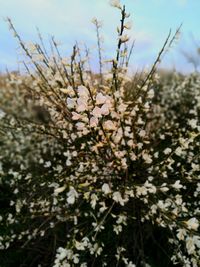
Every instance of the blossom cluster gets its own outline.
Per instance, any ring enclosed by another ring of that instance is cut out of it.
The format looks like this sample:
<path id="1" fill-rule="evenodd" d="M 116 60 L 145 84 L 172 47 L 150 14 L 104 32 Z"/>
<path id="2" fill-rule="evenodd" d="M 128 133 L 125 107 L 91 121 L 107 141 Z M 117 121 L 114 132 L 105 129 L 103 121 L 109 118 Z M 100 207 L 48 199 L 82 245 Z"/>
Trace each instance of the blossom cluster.
<path id="1" fill-rule="evenodd" d="M 165 236 L 170 248 L 165 247 L 168 260 L 173 264 L 178 263 L 182 266 L 198 267 L 200 254 L 199 217 L 200 172 L 199 150 L 200 78 L 198 74 L 183 77 L 175 76 L 172 80 L 165 82 L 159 80 L 153 69 L 147 77 L 133 86 L 127 70 L 129 56 L 127 50 L 128 37 L 126 33 L 131 23 L 124 23 L 129 16 L 119 1 L 112 1 L 112 5 L 121 11 L 121 26 L 117 29 L 118 37 L 117 53 L 110 70 L 98 76 L 90 72 L 86 54 L 83 59 L 78 46 L 74 47 L 71 57 L 64 59 L 60 56 L 56 42 L 51 40 L 57 55 L 50 56 L 37 44 L 25 45 L 16 32 L 14 26 L 10 24 L 24 51 L 35 68 L 35 72 L 26 64 L 28 75 L 20 76 L 11 73 L 7 78 L 7 87 L 1 89 L 0 129 L 2 148 L 0 155 L 0 188 L 3 195 L 2 202 L 3 208 L 0 217 L 0 250 L 8 250 L 20 245 L 23 249 L 30 248 L 33 256 L 38 247 L 42 247 L 36 258 L 38 266 L 66 267 L 71 266 L 150 266 L 154 264 L 153 252 L 148 249 L 155 238 L 155 231 Z M 161 245 L 157 239 L 154 248 L 158 250 Z"/>

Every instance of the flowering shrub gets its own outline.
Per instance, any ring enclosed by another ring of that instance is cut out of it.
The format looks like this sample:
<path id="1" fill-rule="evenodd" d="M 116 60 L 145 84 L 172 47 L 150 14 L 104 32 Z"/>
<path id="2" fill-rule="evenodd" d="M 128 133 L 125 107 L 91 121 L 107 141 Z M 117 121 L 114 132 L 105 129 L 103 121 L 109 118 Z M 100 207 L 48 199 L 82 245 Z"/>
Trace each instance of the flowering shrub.
<path id="1" fill-rule="evenodd" d="M 100 75 L 95 75 L 89 70 L 88 53 L 82 55 L 78 45 L 74 46 L 72 55 L 68 60 L 62 59 L 56 42 L 52 39 L 53 56 L 49 55 L 41 44 L 25 45 L 9 19 L 10 26 L 32 65 L 24 61 L 28 76 L 20 76 L 10 74 L 7 78 L 7 85 L 1 89 L 1 105 L 0 118 L 1 146 L 0 184 L 2 209 L 0 219 L 0 248 L 9 252 L 18 249 L 18 256 L 27 253 L 22 266 L 52 266 L 57 267 L 80 266 L 159 266 L 165 256 L 166 264 L 198 267 L 200 254 L 199 217 L 199 137 L 200 77 L 196 74 L 186 77 L 175 77 L 171 81 L 160 84 L 155 74 L 157 64 L 160 60 L 162 54 L 176 36 L 167 39 L 149 74 L 128 91 L 131 80 L 127 72 L 128 61 L 130 56 L 127 43 L 129 38 L 126 32 L 131 26 L 125 21 L 129 16 L 117 0 L 111 3 L 121 11 L 121 24 L 118 29 L 118 40 L 116 57 L 110 61 L 112 66 L 109 72 L 103 72 L 100 41 L 98 38 Z M 100 24 L 96 20 L 92 20 L 97 28 L 99 37 Z"/>

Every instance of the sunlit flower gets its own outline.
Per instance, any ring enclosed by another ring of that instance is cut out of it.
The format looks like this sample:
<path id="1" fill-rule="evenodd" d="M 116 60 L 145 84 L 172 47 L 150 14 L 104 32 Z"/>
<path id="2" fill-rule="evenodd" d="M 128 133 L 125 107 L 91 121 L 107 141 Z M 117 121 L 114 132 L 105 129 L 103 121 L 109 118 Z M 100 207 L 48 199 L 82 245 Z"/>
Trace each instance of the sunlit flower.
<path id="1" fill-rule="evenodd" d="M 102 187 L 102 192 L 103 190 L 104 194 L 108 194 L 111 193 L 111 190 L 108 184 L 106 183 L 104 183 Z"/>
<path id="2" fill-rule="evenodd" d="M 187 237 L 186 240 L 186 246 L 188 254 L 192 254 L 195 253 L 195 245 L 194 241 L 192 237 Z"/>
<path id="3" fill-rule="evenodd" d="M 76 104 L 76 101 L 73 99 L 68 97 L 67 100 L 67 107 L 70 109 L 74 108 Z"/>
<path id="4" fill-rule="evenodd" d="M 72 120 L 80 120 L 82 118 L 82 114 L 81 116 L 80 114 L 76 112 L 72 112 Z"/>
<path id="5" fill-rule="evenodd" d="M 92 127 L 96 127 L 98 124 L 98 118 L 93 116 L 93 117 L 90 118 L 90 126 Z"/>
<path id="6" fill-rule="evenodd" d="M 183 185 L 180 184 L 180 180 L 178 180 L 171 186 L 176 189 L 180 189 L 183 188 Z"/>
<path id="7" fill-rule="evenodd" d="M 166 155 L 167 155 L 171 153 L 172 151 L 172 149 L 171 148 L 167 148 L 162 152 Z"/>
<path id="8" fill-rule="evenodd" d="M 118 203 L 122 206 L 124 206 L 125 202 L 127 201 L 123 199 L 120 192 L 118 191 L 117 191 L 113 193 L 113 200 Z"/>
<path id="9" fill-rule="evenodd" d="M 105 103 L 107 99 L 106 96 L 105 97 L 102 93 L 98 93 L 96 97 L 96 104 L 104 104 Z"/>
<path id="10" fill-rule="evenodd" d="M 130 37 L 126 34 L 123 35 L 118 38 L 120 39 L 122 43 L 124 43 L 128 41 L 129 41 Z"/>
<path id="11" fill-rule="evenodd" d="M 128 29 L 128 30 L 132 28 L 132 23 L 133 22 L 129 21 L 125 23 L 124 28 Z"/>
<path id="12" fill-rule="evenodd" d="M 83 98 L 78 98 L 77 101 L 77 109 L 76 107 L 77 112 L 82 112 L 86 110 L 87 110 L 88 106 L 87 108 L 87 100 Z"/>
<path id="13" fill-rule="evenodd" d="M 110 5 L 114 7 L 118 7 L 117 8 L 121 9 L 121 5 L 119 0 L 110 0 Z"/>
<path id="14" fill-rule="evenodd" d="M 109 130 L 115 130 L 116 128 L 115 124 L 110 120 L 106 120 L 108 121 L 105 121 L 103 125 L 104 127 L 104 129 Z"/>
<path id="15" fill-rule="evenodd" d="M 64 186 L 57 188 L 54 190 L 54 194 L 56 194 L 56 195 L 62 192 L 66 189 L 66 188 L 65 184 Z"/>
<path id="16" fill-rule="evenodd" d="M 146 133 L 146 131 L 144 130 L 140 130 L 139 134 L 137 134 L 141 137 L 145 137 Z"/>
<path id="17" fill-rule="evenodd" d="M 89 93 L 88 89 L 84 86 L 82 85 L 78 87 L 78 94 L 81 98 L 82 97 L 88 98 L 89 94 Z"/>
<path id="18" fill-rule="evenodd" d="M 198 229 L 199 225 L 199 221 L 195 218 L 192 218 L 187 221 L 185 221 L 185 225 L 186 224 L 188 229 L 191 229 L 196 231 Z"/>
<path id="19" fill-rule="evenodd" d="M 184 240 L 187 233 L 185 229 L 178 229 L 177 232 L 177 236 L 179 240 Z"/>
<path id="20" fill-rule="evenodd" d="M 74 187 L 70 186 L 70 189 L 68 193 L 67 194 L 67 203 L 70 204 L 74 204 L 76 199 L 77 197 L 78 199 L 78 194 L 76 190 L 75 191 Z"/>
<path id="21" fill-rule="evenodd" d="M 85 129 L 85 124 L 83 122 L 80 122 L 76 123 L 76 126 L 78 130 L 81 130 Z"/>
<path id="22" fill-rule="evenodd" d="M 105 103 L 105 104 L 102 105 L 101 110 L 101 114 L 104 115 L 108 115 L 109 113 L 109 105 Z"/>
<path id="23" fill-rule="evenodd" d="M 154 90 L 152 89 L 150 89 L 147 94 L 148 98 L 153 98 L 154 96 Z"/>
<path id="24" fill-rule="evenodd" d="M 96 107 L 95 107 L 92 112 L 93 116 L 97 118 L 100 118 L 102 116 L 101 109 L 102 108 Z"/>
<path id="25" fill-rule="evenodd" d="M 0 121 L 4 116 L 5 118 L 6 113 L 2 110 L 0 108 Z"/>
<path id="26" fill-rule="evenodd" d="M 143 153 L 142 156 L 146 163 L 148 164 L 152 163 L 152 159 L 151 155 L 150 155 L 147 153 Z"/>

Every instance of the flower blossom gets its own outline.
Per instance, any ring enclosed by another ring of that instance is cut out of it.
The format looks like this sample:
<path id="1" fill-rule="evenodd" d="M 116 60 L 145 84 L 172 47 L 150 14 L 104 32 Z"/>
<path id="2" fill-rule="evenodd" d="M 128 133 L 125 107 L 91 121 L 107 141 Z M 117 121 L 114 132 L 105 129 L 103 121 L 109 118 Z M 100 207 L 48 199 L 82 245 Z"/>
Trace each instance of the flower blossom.
<path id="1" fill-rule="evenodd" d="M 103 190 L 104 194 L 108 194 L 112 191 L 111 190 L 108 184 L 106 183 L 104 183 L 102 187 L 102 192 Z"/>
<path id="2" fill-rule="evenodd" d="M 115 130 L 116 128 L 115 124 L 110 120 L 108 120 L 104 122 L 104 128 L 107 130 Z"/>
<path id="3" fill-rule="evenodd" d="M 77 99 L 77 109 L 76 107 L 77 112 L 83 112 L 88 109 L 87 100 L 88 99 L 81 98 L 81 97 Z"/>
<path id="4" fill-rule="evenodd" d="M 117 8 L 121 9 L 121 5 L 119 0 L 110 0 L 110 5 Z"/>
<path id="5" fill-rule="evenodd" d="M 66 189 L 66 188 L 65 184 L 64 186 L 57 188 L 54 190 L 54 194 L 56 195 L 62 192 Z"/>
<path id="6" fill-rule="evenodd" d="M 101 108 L 101 114 L 104 115 L 108 115 L 109 113 L 109 105 L 105 103 Z"/>
<path id="7" fill-rule="evenodd" d="M 73 109 L 74 108 L 76 104 L 75 100 L 69 97 L 67 99 L 67 106 L 69 109 Z"/>
<path id="8" fill-rule="evenodd" d="M 76 112 L 72 112 L 72 120 L 80 120 L 82 118 L 82 114 L 81 116 L 80 114 Z"/>
<path id="9" fill-rule="evenodd" d="M 126 34 L 124 35 L 122 35 L 118 38 L 120 39 L 122 43 L 124 43 L 128 41 L 129 41 L 130 37 Z"/>
<path id="10" fill-rule="evenodd" d="M 121 193 L 118 191 L 117 191 L 113 193 L 113 200 L 118 203 L 120 203 L 121 206 L 125 206 L 124 205 L 127 200 L 122 198 Z"/>
<path id="11" fill-rule="evenodd" d="M 198 229 L 199 225 L 199 223 L 197 219 L 196 218 L 193 218 L 189 219 L 189 220 L 185 222 L 187 226 L 188 229 L 191 229 L 196 231 Z"/>
<path id="12" fill-rule="evenodd" d="M 90 123 L 90 127 L 96 127 L 98 124 L 98 118 L 93 116 L 93 117 L 90 118 L 90 122 L 88 123 Z"/>
<path id="13" fill-rule="evenodd" d="M 100 104 L 104 104 L 105 103 L 107 99 L 106 96 L 105 97 L 102 93 L 98 93 L 96 97 L 96 104 L 99 105 Z"/>
<path id="14" fill-rule="evenodd" d="M 99 107 L 95 107 L 92 112 L 93 116 L 97 118 L 100 118 L 102 116 L 101 109 Z"/>
<path id="15" fill-rule="evenodd" d="M 82 85 L 78 87 L 78 94 L 81 98 L 82 97 L 88 98 L 89 96 L 89 92 L 87 88 L 84 86 Z"/>
<path id="16" fill-rule="evenodd" d="M 67 194 L 67 203 L 70 204 L 74 204 L 76 199 L 77 197 L 78 199 L 78 194 L 76 190 L 75 191 L 74 187 L 70 186 L 70 190 Z"/>

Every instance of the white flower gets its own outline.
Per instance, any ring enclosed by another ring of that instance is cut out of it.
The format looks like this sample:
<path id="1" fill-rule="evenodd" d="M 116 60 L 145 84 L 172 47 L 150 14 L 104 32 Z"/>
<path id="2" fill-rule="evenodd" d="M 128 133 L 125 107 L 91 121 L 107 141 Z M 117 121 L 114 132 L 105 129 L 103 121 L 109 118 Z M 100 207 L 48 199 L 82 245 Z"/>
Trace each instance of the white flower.
<path id="1" fill-rule="evenodd" d="M 87 100 L 83 98 L 81 98 L 81 97 L 77 99 L 77 105 L 78 105 L 76 109 L 78 113 L 79 112 L 82 112 L 86 110 L 87 110 L 88 106 L 87 108 Z"/>
<path id="2" fill-rule="evenodd" d="M 197 247 L 198 248 L 200 249 L 200 236 L 196 235 L 194 235 L 193 238 L 193 240 L 195 244 Z"/>
<path id="3" fill-rule="evenodd" d="M 93 116 L 97 118 L 101 117 L 102 116 L 101 111 L 102 110 L 98 107 L 95 107 L 92 112 Z"/>
<path id="4" fill-rule="evenodd" d="M 118 144 L 122 138 L 122 133 L 119 132 L 119 130 L 115 136 L 114 135 L 113 141 L 116 143 L 114 144 Z"/>
<path id="5" fill-rule="evenodd" d="M 92 18 L 91 22 L 95 25 L 97 25 L 97 27 L 102 27 L 102 22 L 98 20 L 96 19 L 98 18 L 93 17 L 95 18 Z"/>
<path id="6" fill-rule="evenodd" d="M 137 196 L 143 195 L 147 195 L 147 191 L 148 192 L 146 187 L 144 186 L 138 186 L 136 190 L 137 190 Z"/>
<path id="7" fill-rule="evenodd" d="M 121 164 L 123 169 L 127 169 L 127 159 L 125 158 L 121 158 Z"/>
<path id="8" fill-rule="evenodd" d="M 128 30 L 132 28 L 132 23 L 133 22 L 129 21 L 124 24 L 124 28 L 128 29 Z"/>
<path id="9" fill-rule="evenodd" d="M 171 153 L 172 151 L 172 149 L 171 148 L 167 148 L 162 152 L 166 155 L 167 155 Z"/>
<path id="10" fill-rule="evenodd" d="M 180 180 L 177 180 L 172 186 L 173 188 L 178 189 L 182 188 L 183 187 L 180 183 Z"/>
<path id="11" fill-rule="evenodd" d="M 122 226 L 120 225 L 114 225 L 113 227 L 113 231 L 118 235 L 121 231 L 122 233 Z"/>
<path id="12" fill-rule="evenodd" d="M 128 146 L 133 147 L 134 145 L 134 143 L 132 139 L 130 139 L 127 143 Z"/>
<path id="13" fill-rule="evenodd" d="M 108 194 L 112 191 L 111 190 L 108 184 L 106 183 L 104 183 L 102 187 L 102 192 L 103 190 L 104 194 Z"/>
<path id="14" fill-rule="evenodd" d="M 79 255 L 78 254 L 74 254 L 72 258 L 74 263 L 74 264 L 78 264 L 79 262 L 79 258 L 78 257 Z"/>
<path id="15" fill-rule="evenodd" d="M 122 35 L 118 38 L 120 39 L 122 43 L 124 43 L 128 41 L 129 41 L 130 37 L 126 34 Z"/>
<path id="16" fill-rule="evenodd" d="M 184 239 L 186 235 L 186 230 L 184 229 L 178 229 L 177 232 L 178 232 L 177 235 L 176 235 L 179 240 L 184 240 Z"/>
<path id="17" fill-rule="evenodd" d="M 75 246 L 77 250 L 85 250 L 85 247 L 83 242 L 75 241 Z"/>
<path id="18" fill-rule="evenodd" d="M 108 115 L 109 113 L 109 106 L 106 102 L 101 108 L 101 114 L 104 115 Z"/>
<path id="19" fill-rule="evenodd" d="M 67 89 L 61 88 L 60 90 L 63 91 L 64 90 L 64 93 L 71 95 L 69 96 L 74 96 L 75 94 L 74 90 L 72 86 L 68 86 Z M 62 89 L 63 89 L 63 90 L 62 90 Z"/>
<path id="20" fill-rule="evenodd" d="M 175 151 L 175 153 L 178 157 L 179 156 L 182 154 L 182 148 L 181 147 L 177 147 Z"/>
<path id="21" fill-rule="evenodd" d="M 195 246 L 194 241 L 192 237 L 187 237 L 186 242 L 186 246 L 188 254 L 193 254 L 195 251 Z"/>
<path id="22" fill-rule="evenodd" d="M 33 53 L 37 52 L 37 48 L 35 44 L 33 43 L 26 43 L 27 49 L 28 47 L 29 52 Z"/>
<path id="23" fill-rule="evenodd" d="M 160 191 L 165 192 L 169 191 L 169 188 L 165 186 L 164 186 L 160 188 Z"/>
<path id="24" fill-rule="evenodd" d="M 118 107 L 118 111 L 122 113 L 124 113 L 127 107 L 127 105 L 122 103 L 122 105 L 121 103 Z"/>
<path id="25" fill-rule="evenodd" d="M 77 151 L 73 151 L 72 154 L 73 157 L 77 157 L 78 154 Z"/>
<path id="26" fill-rule="evenodd" d="M 60 91 L 65 94 L 68 94 L 69 92 L 70 91 L 66 88 L 60 88 Z"/>
<path id="27" fill-rule="evenodd" d="M 81 98 L 82 97 L 88 98 L 89 94 L 89 93 L 88 89 L 84 86 L 82 85 L 78 87 L 78 94 Z"/>
<path id="28" fill-rule="evenodd" d="M 98 203 L 102 206 L 99 210 L 101 214 L 102 213 L 107 209 L 109 208 L 107 206 L 106 208 L 105 202 L 102 202 Z"/>
<path id="29" fill-rule="evenodd" d="M 140 137 L 144 137 L 146 135 L 146 131 L 144 130 L 140 130 L 139 135 Z"/>
<path id="30" fill-rule="evenodd" d="M 94 210 L 98 199 L 98 198 L 96 194 L 92 194 L 91 197 L 91 202 L 90 200 L 91 206 Z"/>
<path id="31" fill-rule="evenodd" d="M 2 119 L 6 114 L 1 108 L 0 111 L 0 119 Z"/>
<path id="32" fill-rule="evenodd" d="M 44 165 L 45 168 L 49 168 L 51 165 L 51 161 L 46 161 Z"/>
<path id="33" fill-rule="evenodd" d="M 98 118 L 93 116 L 93 117 L 90 118 L 90 127 L 96 127 L 98 124 Z"/>
<path id="34" fill-rule="evenodd" d="M 72 120 L 80 120 L 82 117 L 82 115 L 81 115 L 76 112 L 72 112 Z"/>
<path id="35" fill-rule="evenodd" d="M 135 154 L 136 153 L 131 152 L 130 155 L 132 161 L 135 161 L 137 158 Z"/>
<path id="36" fill-rule="evenodd" d="M 66 166 L 71 166 L 72 164 L 71 160 L 69 159 L 67 159 L 66 162 Z"/>
<path id="37" fill-rule="evenodd" d="M 74 204 L 76 199 L 77 197 L 78 199 L 78 194 L 76 190 L 75 191 L 74 187 L 70 186 L 70 190 L 67 194 L 67 203 L 70 204 Z"/>
<path id="38" fill-rule="evenodd" d="M 185 222 L 187 226 L 188 229 L 191 229 L 196 231 L 198 229 L 199 225 L 199 223 L 197 219 L 193 217 L 194 218 L 192 218 Z"/>
<path id="39" fill-rule="evenodd" d="M 152 89 L 150 89 L 147 94 L 148 98 L 153 98 L 154 96 L 154 90 Z"/>
<path id="40" fill-rule="evenodd" d="M 67 107 L 70 109 L 74 108 L 76 104 L 75 100 L 71 98 L 68 97 L 67 100 Z"/>
<path id="41" fill-rule="evenodd" d="M 191 119 L 188 123 L 191 127 L 193 129 L 197 128 L 197 123 L 198 123 L 197 119 Z"/>
<path id="42" fill-rule="evenodd" d="M 148 153 L 143 153 L 142 156 L 146 163 L 148 164 L 152 163 L 152 159 L 151 155 L 147 154 Z"/>
<path id="43" fill-rule="evenodd" d="M 104 104 L 105 103 L 107 99 L 106 96 L 105 97 L 102 93 L 98 93 L 96 97 L 96 104 Z"/>
<path id="44" fill-rule="evenodd" d="M 124 206 L 125 201 L 122 197 L 120 192 L 118 191 L 117 191 L 113 193 L 113 200 L 118 203 L 120 203 L 121 206 Z"/>
<path id="45" fill-rule="evenodd" d="M 85 129 L 85 124 L 83 122 L 80 122 L 76 123 L 76 126 L 78 130 L 81 130 Z"/>
<path id="46" fill-rule="evenodd" d="M 115 124 L 110 120 L 108 120 L 103 123 L 105 124 L 103 124 L 105 129 L 108 130 L 115 130 L 116 128 Z"/>
<path id="47" fill-rule="evenodd" d="M 61 247 L 59 247 L 57 251 L 58 254 L 55 256 L 60 260 L 58 261 L 62 261 L 65 257 L 66 259 L 68 252 L 67 254 L 67 250 Z"/>
<path id="48" fill-rule="evenodd" d="M 117 8 L 121 9 L 121 5 L 119 0 L 110 0 L 110 5 Z"/>
<path id="49" fill-rule="evenodd" d="M 65 184 L 64 186 L 57 188 L 54 190 L 54 194 L 57 195 L 62 192 L 66 189 L 66 188 Z"/>

